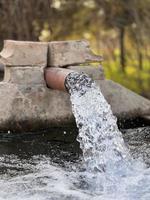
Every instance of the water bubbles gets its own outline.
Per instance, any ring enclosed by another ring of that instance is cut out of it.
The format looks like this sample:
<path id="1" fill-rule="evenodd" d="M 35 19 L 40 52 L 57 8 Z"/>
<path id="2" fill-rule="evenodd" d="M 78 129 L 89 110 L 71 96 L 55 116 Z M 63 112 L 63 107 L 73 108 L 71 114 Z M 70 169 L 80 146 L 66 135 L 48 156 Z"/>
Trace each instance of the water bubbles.
<path id="1" fill-rule="evenodd" d="M 131 180 L 134 175 L 139 171 L 139 178 L 143 183 L 143 176 L 140 169 L 135 167 L 135 163 L 138 162 L 133 160 L 124 142 L 122 135 L 117 126 L 117 119 L 113 114 L 110 106 L 105 99 L 100 90 L 91 78 L 85 74 L 81 73 L 73 72 L 66 77 L 66 86 L 71 96 L 72 108 L 76 121 L 77 126 L 79 129 L 79 133 L 78 140 L 83 153 L 83 160 L 85 168 L 85 174 L 84 181 L 92 188 L 92 192 L 103 191 L 103 197 L 101 196 L 102 200 L 106 194 L 107 198 L 106 199 L 113 199 L 112 195 L 116 196 L 114 199 L 123 199 L 123 193 L 125 193 L 124 197 L 127 199 L 136 200 L 136 197 L 132 198 L 132 195 L 127 193 L 128 184 L 128 180 Z M 132 185 L 134 192 L 139 184 L 134 182 Z M 121 198 L 119 196 L 122 190 Z M 112 196 L 109 198 L 109 194 Z"/>
<path id="2" fill-rule="evenodd" d="M 106 101 L 103 96 L 100 90 L 96 85 L 93 80 L 83 73 L 79 74 L 79 73 L 74 72 L 69 74 L 66 80 L 66 86 L 71 96 L 72 107 L 76 120 L 77 125 L 79 129 L 79 135 L 78 140 L 82 149 L 83 153 L 83 159 L 87 164 L 87 168 L 95 171 L 104 171 L 104 166 L 106 166 L 110 163 L 115 165 L 115 161 L 117 163 L 118 160 L 121 160 L 124 154 L 129 154 L 122 139 L 121 133 L 120 133 L 116 124 L 116 119 L 113 115 L 110 106 Z M 128 157 L 129 155 L 125 156 Z"/>
<path id="3" fill-rule="evenodd" d="M 132 159 L 124 143 L 121 132 L 119 131 L 116 123 L 116 119 L 113 115 L 110 107 L 102 95 L 100 90 L 90 78 L 84 74 L 72 73 L 67 77 L 66 86 L 70 92 L 73 110 L 76 120 L 77 125 L 79 129 L 78 140 L 83 153 L 83 159 L 82 161 L 73 156 L 72 145 L 70 147 L 70 152 L 62 150 L 60 150 L 60 146 L 53 141 L 51 145 L 48 145 L 48 153 L 39 155 L 43 147 L 41 142 L 36 145 L 32 144 L 32 149 L 37 149 L 36 155 L 25 158 L 20 158 L 23 153 L 22 148 L 17 148 L 17 155 L 4 155 L 0 154 L 0 200 L 38 200 L 36 199 L 45 200 L 99 200 L 150 200 L 150 169 L 146 168 L 143 162 Z M 142 139 L 139 132 L 131 131 L 128 134 L 129 143 L 136 143 L 136 157 L 139 157 L 137 142 L 141 143 Z M 144 142 L 149 140 L 149 128 L 146 133 L 144 130 L 143 134 Z M 10 143 L 7 148 L 13 153 Z M 26 142 L 27 151 L 32 151 Z M 66 163 L 66 156 L 70 158 Z M 144 145 L 143 148 L 142 152 L 146 150 Z M 68 134 L 64 130 L 63 135 Z M 50 150 L 52 144 L 55 146 Z M 50 143 L 49 138 L 47 143 Z M 149 150 L 146 154 L 149 155 Z M 2 148 L 4 145 L 2 141 Z"/>

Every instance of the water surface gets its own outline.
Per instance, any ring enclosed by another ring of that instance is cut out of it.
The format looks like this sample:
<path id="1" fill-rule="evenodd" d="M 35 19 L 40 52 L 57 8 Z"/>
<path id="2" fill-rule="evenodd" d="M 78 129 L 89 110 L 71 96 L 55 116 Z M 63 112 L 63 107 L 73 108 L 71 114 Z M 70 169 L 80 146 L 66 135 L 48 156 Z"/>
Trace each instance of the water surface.
<path id="1" fill-rule="evenodd" d="M 4 136 L 1 135 L 0 140 L 0 199 L 3 200 L 18 200 L 22 199 L 24 200 L 28 199 L 45 200 L 47 199 L 52 200 L 63 199 L 61 200 L 76 199 L 82 200 L 85 199 L 108 199 L 118 199 L 116 200 L 131 199 L 135 200 L 139 199 L 143 200 L 150 199 L 150 188 L 142 187 L 146 184 L 141 182 L 141 184 L 136 189 L 131 187 L 128 193 L 128 196 L 130 192 L 130 198 L 118 192 L 114 198 L 112 194 L 98 195 L 87 190 L 87 185 L 79 175 L 82 175 L 81 167 L 82 165 L 82 154 L 77 141 L 72 137 L 70 141 L 61 138 L 62 142 L 58 139 L 49 137 L 50 134 L 57 130 L 53 130 L 48 133 L 41 133 L 37 135 L 20 136 L 18 135 L 14 137 L 9 134 Z M 148 168 L 150 165 L 150 127 L 136 129 L 122 130 L 125 141 L 131 151 L 132 156 L 136 158 L 139 157 L 144 158 Z M 71 134 L 69 130 L 64 132 L 63 130 L 58 133 L 66 136 Z M 133 179 L 128 180 L 131 184 L 137 181 L 137 177 L 133 177 Z M 145 172 L 149 177 L 149 171 L 145 170 Z M 138 198 L 134 197 L 134 194 L 139 194 Z M 144 194 L 146 195 L 142 197 L 140 193 Z M 81 171 L 77 175 L 76 171 Z M 142 177 L 138 177 L 140 181 Z"/>
<path id="2" fill-rule="evenodd" d="M 16 134 L 1 134 L 0 149 L 0 189 L 0 199 L 24 199 L 40 200 L 53 199 L 65 199 L 88 200 L 92 199 L 99 200 L 150 200 L 150 165 L 149 157 L 150 127 L 127 130 L 122 130 L 122 132 L 118 129 L 116 117 L 112 113 L 111 108 L 103 96 L 99 88 L 87 75 L 74 72 L 68 75 L 66 81 L 66 87 L 70 94 L 72 108 L 79 131 L 72 129 L 70 131 L 60 130 L 51 130 L 47 135 L 46 132 L 35 134 L 27 134 L 20 136 Z M 58 140 L 61 135 L 61 141 Z"/>

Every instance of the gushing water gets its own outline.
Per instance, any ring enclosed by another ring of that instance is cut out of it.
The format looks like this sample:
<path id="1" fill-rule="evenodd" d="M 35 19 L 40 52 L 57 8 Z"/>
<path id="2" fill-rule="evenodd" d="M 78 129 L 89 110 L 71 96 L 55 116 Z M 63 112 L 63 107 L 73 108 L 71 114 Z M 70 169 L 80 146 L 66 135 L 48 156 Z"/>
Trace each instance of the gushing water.
<path id="1" fill-rule="evenodd" d="M 48 141 L 42 142 L 41 136 L 36 144 L 37 134 L 33 141 L 19 141 L 4 146 L 5 142 L 0 140 L 0 200 L 72 200 L 150 200 L 150 169 L 145 166 L 142 161 L 134 160 L 130 154 L 123 140 L 121 132 L 119 131 L 116 123 L 116 119 L 113 115 L 110 107 L 104 98 L 100 90 L 92 80 L 86 75 L 73 72 L 67 76 L 65 84 L 71 96 L 72 106 L 78 128 L 79 128 L 78 141 L 83 152 L 82 161 L 73 156 L 73 154 L 63 152 L 58 144 L 54 143 L 50 145 Z M 33 153 L 31 157 L 24 158 L 24 150 L 22 150 L 23 146 L 25 147 L 27 154 Z M 46 146 L 47 146 L 48 153 L 44 153 L 44 156 L 40 155 Z M 16 147 L 17 155 L 12 154 L 14 147 Z M 144 140 L 145 149 L 146 150 L 150 151 Z M 66 154 L 69 159 L 69 164 L 66 160 Z M 68 148 L 73 151 L 72 145 Z M 4 154 L 3 151 L 6 147 L 6 151 Z M 140 134 L 140 130 L 138 130 L 137 134 Z M 8 155 L 9 150 L 12 153 Z M 68 137 L 66 133 L 64 137 Z M 36 153 L 34 156 L 34 152 L 36 149 Z M 66 144 L 67 148 L 70 145 Z M 150 128 L 146 130 L 149 132 Z M 65 161 L 63 158 L 65 154 Z M 135 137 L 130 137 L 131 139 Z"/>
<path id="2" fill-rule="evenodd" d="M 91 78 L 84 74 L 75 73 L 71 73 L 67 78 L 66 86 L 68 89 L 71 96 L 72 107 L 73 111 L 79 131 L 78 141 L 80 142 L 80 145 L 83 152 L 83 156 L 85 163 L 87 171 L 95 173 L 96 172 L 103 172 L 115 169 L 119 167 L 119 165 L 123 163 L 129 159 L 129 155 L 128 150 L 125 146 L 122 136 L 121 132 L 119 131 L 116 123 L 116 119 L 113 115 L 110 106 L 107 102 L 99 89 Z"/>
<path id="3" fill-rule="evenodd" d="M 94 81 L 90 77 L 83 73 L 80 74 L 76 72 L 72 72 L 74 73 L 70 73 L 66 79 L 66 87 L 69 92 L 71 96 L 72 107 L 78 129 L 79 129 L 78 141 L 83 152 L 83 162 L 85 166 L 85 170 L 84 181 L 87 182 L 88 188 L 97 193 L 108 193 L 117 192 L 117 190 L 122 190 L 122 192 L 125 192 L 127 186 L 125 182 L 128 180 L 127 177 L 131 179 L 137 175 L 140 171 L 144 169 L 144 165 L 139 161 L 134 161 L 130 155 L 128 148 L 125 145 L 122 135 L 117 126 L 117 122 L 116 117 L 112 114 L 112 110 Z M 121 181 L 123 183 L 120 185 Z"/>

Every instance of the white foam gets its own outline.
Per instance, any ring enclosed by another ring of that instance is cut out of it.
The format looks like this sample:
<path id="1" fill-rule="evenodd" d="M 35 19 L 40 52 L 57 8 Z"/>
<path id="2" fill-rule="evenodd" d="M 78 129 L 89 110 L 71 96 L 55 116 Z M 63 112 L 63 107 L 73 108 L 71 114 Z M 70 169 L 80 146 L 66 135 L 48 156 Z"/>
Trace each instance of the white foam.
<path id="1" fill-rule="evenodd" d="M 0 157 L 0 167 L 7 169 L 6 174 L 0 175 L 0 200 L 81 200 L 150 200 L 150 169 L 146 168 L 143 162 L 132 159 L 128 150 L 124 143 L 121 132 L 119 131 L 116 123 L 116 119 L 113 115 L 110 107 L 104 98 L 99 88 L 87 76 L 78 74 L 71 74 L 67 81 L 70 88 L 71 98 L 74 113 L 79 131 L 79 135 L 78 140 L 83 151 L 83 163 L 77 167 L 74 163 L 72 168 L 67 165 L 63 168 L 51 162 L 50 157 L 40 156 L 33 157 L 29 160 L 21 160 L 17 157 L 12 155 L 8 157 L 4 155 Z"/>

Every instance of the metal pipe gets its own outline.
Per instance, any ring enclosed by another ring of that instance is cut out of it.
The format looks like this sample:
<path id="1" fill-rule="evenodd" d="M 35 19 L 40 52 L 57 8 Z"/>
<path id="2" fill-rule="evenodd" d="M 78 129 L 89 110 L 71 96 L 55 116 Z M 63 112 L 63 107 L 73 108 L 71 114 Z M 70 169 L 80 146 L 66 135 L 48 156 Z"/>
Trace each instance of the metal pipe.
<path id="1" fill-rule="evenodd" d="M 69 73 L 74 72 L 73 70 L 61 68 L 51 67 L 47 68 L 45 68 L 44 75 L 46 83 L 49 88 L 65 91 L 66 91 L 65 82 L 65 80 L 68 74 L 71 74 Z"/>

